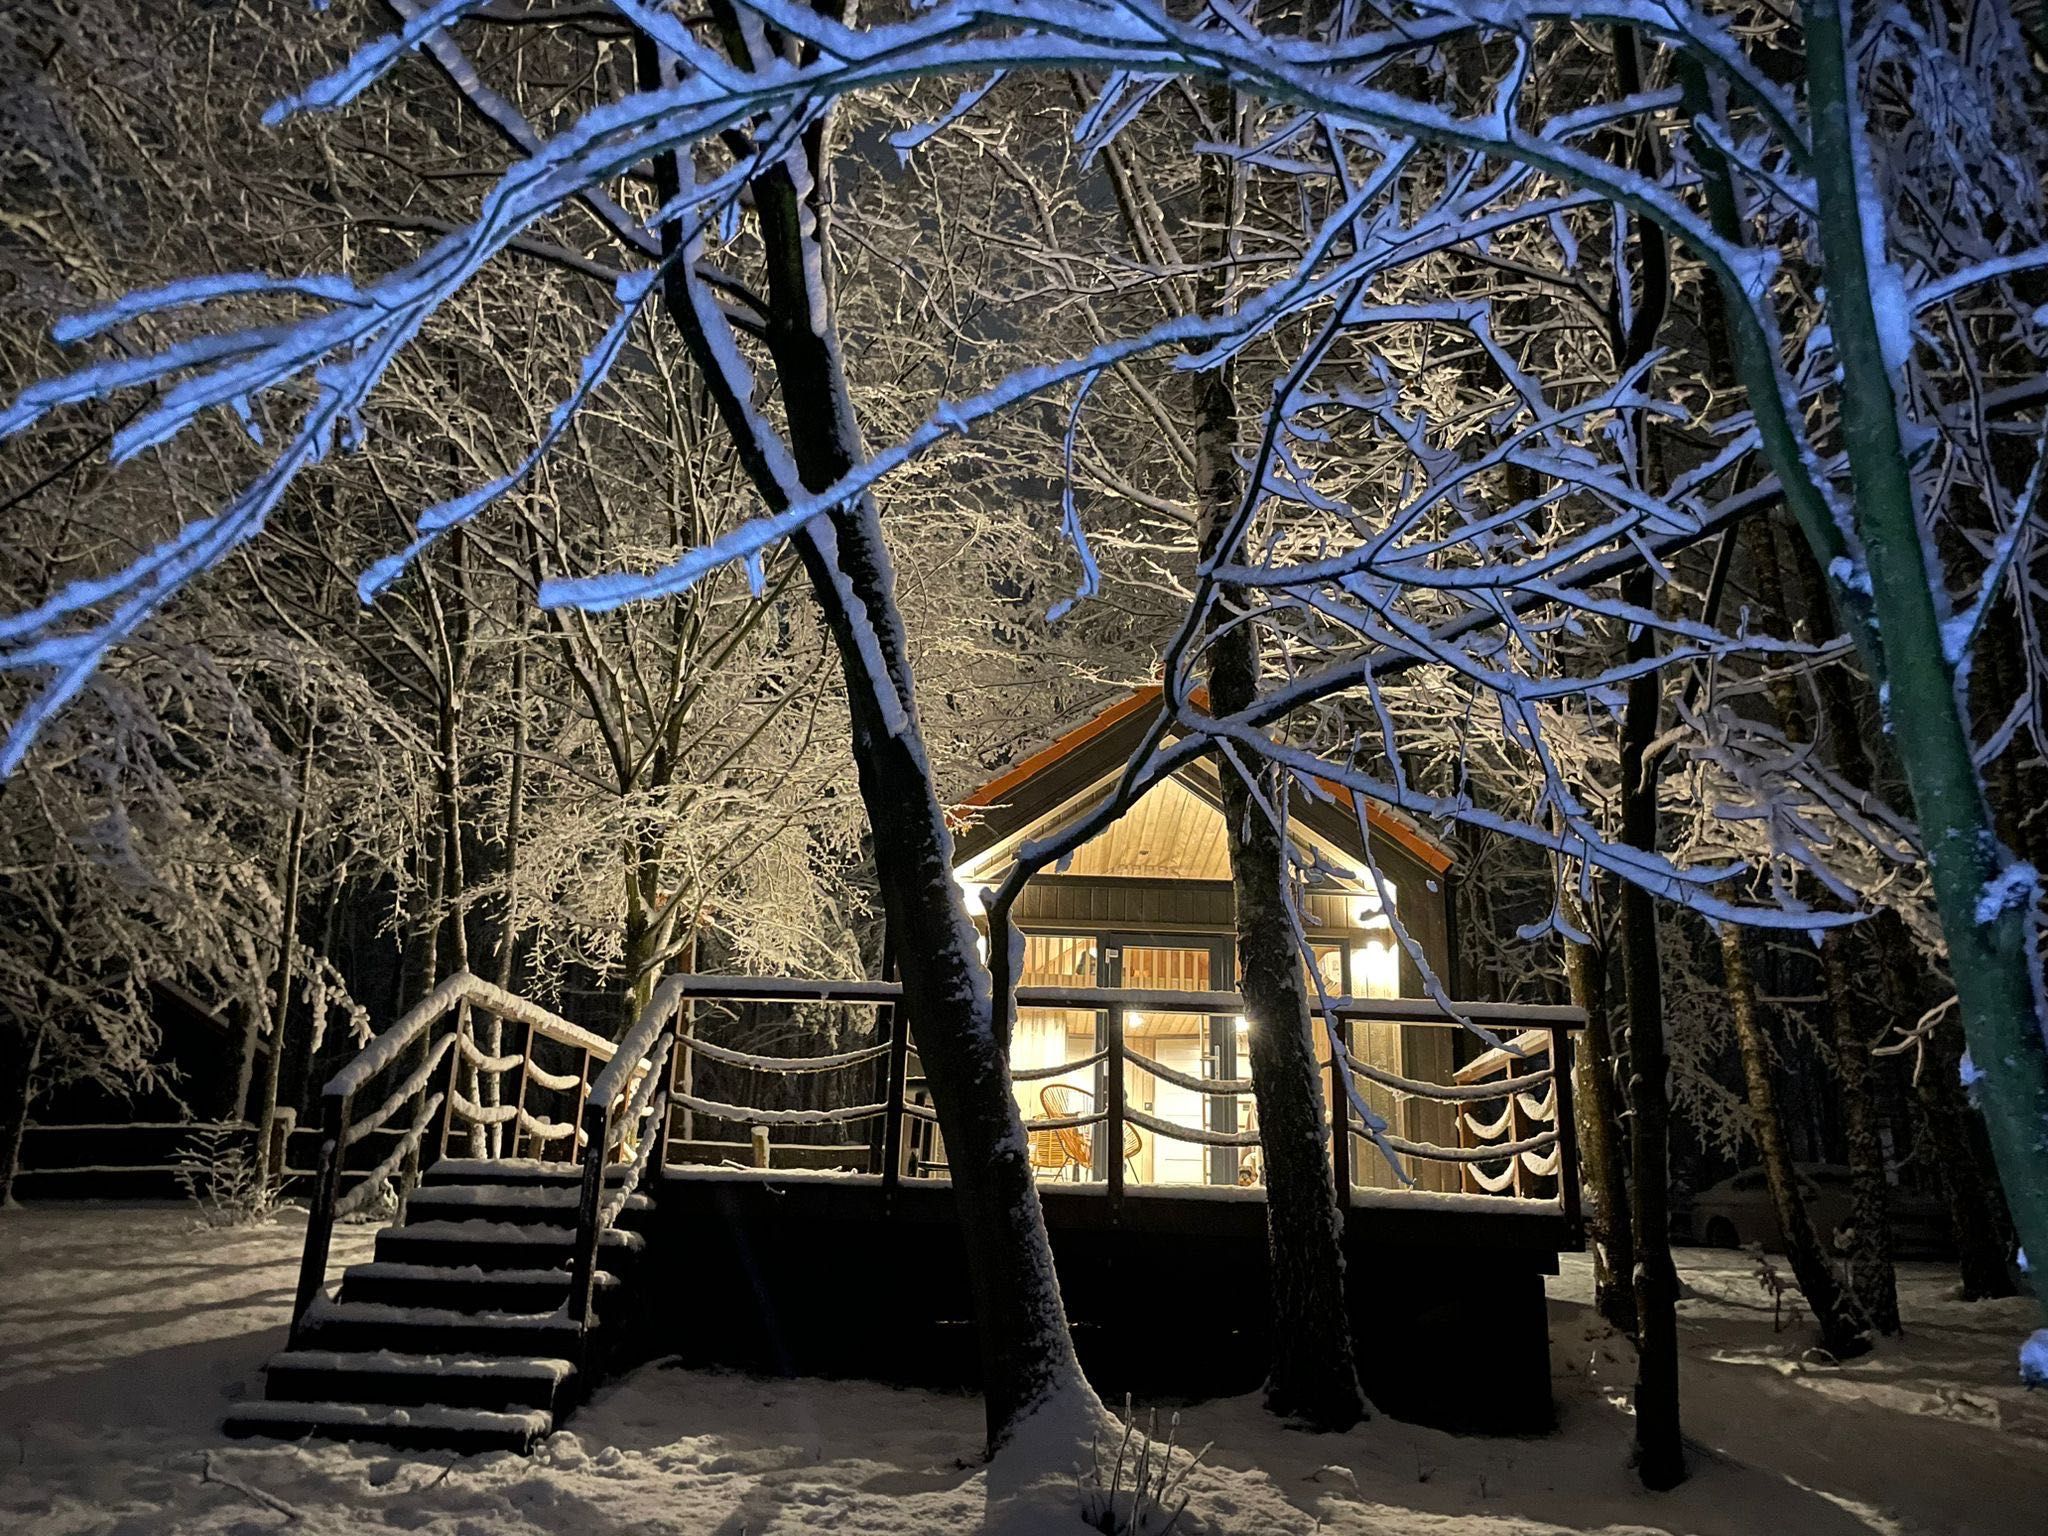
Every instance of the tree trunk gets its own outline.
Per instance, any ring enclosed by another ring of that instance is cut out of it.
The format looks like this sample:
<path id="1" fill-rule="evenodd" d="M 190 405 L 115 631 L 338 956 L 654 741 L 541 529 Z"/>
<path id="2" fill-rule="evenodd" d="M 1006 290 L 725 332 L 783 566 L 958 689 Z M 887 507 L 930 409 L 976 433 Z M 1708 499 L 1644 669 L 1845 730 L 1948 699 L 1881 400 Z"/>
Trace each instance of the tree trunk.
<path id="1" fill-rule="evenodd" d="M 1897 1294 L 1889 1220 L 1890 1186 L 1881 1136 L 1876 1077 L 1868 1033 L 1857 1031 L 1844 947 L 1850 941 L 1841 931 L 1823 935 L 1820 958 L 1843 1109 L 1852 1192 L 1848 1283 L 1862 1319 L 1887 1336 L 1899 1330 Z M 1826 667 L 1815 681 L 1822 709 L 1816 722 L 1789 674 L 1778 677 L 1769 690 L 1787 740 L 1830 743 L 1837 766 L 1857 786 L 1866 790 L 1875 783 L 1874 766 L 1856 727 L 1856 713 L 1840 668 Z M 1825 583 L 1804 546 L 1795 540 L 1782 544 L 1775 523 L 1759 518 L 1747 527 L 1759 599 L 1766 611 L 1792 616 L 1781 574 L 1781 549 L 1790 549 L 1807 611 L 1800 628 L 1810 631 L 1816 618 L 1824 622 L 1828 612 Z"/>
<path id="2" fill-rule="evenodd" d="M 1591 946 L 1567 940 L 1565 954 L 1567 977 L 1573 1003 L 1584 1011 L 1587 1021 L 1573 1066 L 1576 1131 L 1594 1261 L 1596 1311 L 1618 1331 L 1633 1336 L 1637 1327 L 1634 1284 L 1635 1254 L 1623 1144 L 1624 1131 L 1615 1072 L 1613 1039 L 1608 1020 L 1604 952 Z"/>
<path id="3" fill-rule="evenodd" d="M 953 1193 L 976 1311 L 988 1441 L 999 1448 L 1032 1413 L 1063 1398 L 1092 1405 L 1071 1341 L 985 963 L 951 872 L 952 844 L 918 725 L 908 648 L 893 595 L 893 572 L 872 499 L 864 495 L 813 521 L 794 541 L 842 661 L 847 686 L 853 756 L 870 825 L 883 908 L 899 961 L 902 1004 L 914 1032 L 949 1155 Z M 807 489 L 827 487 L 858 460 L 861 451 L 833 318 L 823 224 L 827 186 L 821 120 L 803 137 L 810 184 L 802 193 L 783 164 L 752 183 L 768 278 L 768 336 L 797 474 Z M 696 313 L 688 267 L 671 264 L 663 294 L 668 312 L 691 347 L 750 477 L 772 509 L 788 506 L 789 491 L 759 442 L 752 402 L 741 399 Z M 663 79 L 660 53 L 643 35 L 636 51 L 643 86 Z M 673 156 L 656 160 L 657 194 L 666 202 L 681 185 Z M 717 11 L 736 59 L 747 57 L 727 9 Z M 661 233 L 673 253 L 681 232 L 670 224 Z"/>
<path id="4" fill-rule="evenodd" d="M 1676 1311 L 1678 1284 L 1669 1239 L 1669 1056 L 1662 1014 L 1661 963 L 1654 898 L 1634 881 L 1621 884 L 1619 915 L 1628 1038 L 1632 1231 L 1636 1247 L 1635 1290 L 1638 1366 L 1635 1390 L 1637 1472 L 1653 1491 L 1673 1488 L 1687 1477 L 1680 1417 Z M 1657 766 L 1650 750 L 1661 722 L 1662 686 L 1658 672 L 1645 667 L 1629 683 L 1620 740 L 1621 838 L 1630 846 L 1654 854 L 1658 840 Z M 1640 277 L 1639 298 L 1626 331 L 1616 318 L 1613 346 L 1619 364 L 1630 367 L 1650 355 L 1670 302 L 1668 239 L 1649 220 L 1631 214 L 1627 227 L 1636 270 L 1615 273 L 1618 298 Z M 1643 89 L 1643 71 L 1638 33 L 1626 25 L 1613 29 L 1617 84 L 1625 96 Z M 1623 601 L 1647 611 L 1656 605 L 1656 587 L 1651 571 L 1639 568 L 1621 578 Z M 1637 132 L 1629 159 L 1639 173 L 1655 176 L 1663 159 L 1654 134 Z M 1657 654 L 1656 632 L 1640 624 L 1630 629 L 1623 649 L 1628 660 L 1645 661 Z M 1652 484 L 1656 467 L 1648 445 L 1649 419 L 1634 419 L 1639 472 Z"/>
<path id="5" fill-rule="evenodd" d="M 520 924 L 519 872 L 523 833 L 526 763 L 529 732 L 527 686 L 527 634 L 522 624 L 513 657 L 512 678 L 513 729 L 508 768 L 504 866 L 505 900 L 497 968 L 497 985 L 505 992 L 515 992 Z M 503 1053 L 503 1022 L 494 1010 L 486 1015 L 484 1052 L 494 1058 Z M 488 1111 L 501 1105 L 503 1075 L 495 1072 L 483 1077 L 481 1102 Z M 504 1126 L 494 1121 L 487 1128 L 488 1154 L 495 1159 L 505 1153 Z"/>
<path id="6" fill-rule="evenodd" d="M 0 1062 L 0 1207 L 14 1206 L 14 1185 L 20 1172 L 25 1132 L 35 1095 L 35 1076 L 48 1027 L 47 1020 L 38 1016 L 29 1030 L 0 1029 L 0 1037 L 10 1044 L 9 1057 L 19 1050 L 19 1059 Z"/>
<path id="7" fill-rule="evenodd" d="M 257 1141 L 256 1168 L 259 1187 L 269 1189 L 282 1171 L 272 1165 L 272 1125 L 277 1112 L 295 969 L 306 810 L 313 751 L 313 722 L 309 714 L 297 781 L 297 797 L 288 820 L 282 886 L 278 959 L 274 974 L 271 1013 L 270 1051 L 265 1062 L 254 1117 Z"/>
<path id="8" fill-rule="evenodd" d="M 1897 1335 L 1900 1325 L 1890 1217 L 1890 1182 L 1880 1129 L 1870 1031 L 1858 1025 L 1846 958 L 1849 936 L 1839 929 L 1823 934 L 1821 955 L 1834 1047 L 1840 1074 L 1852 1202 L 1848 1284 L 1862 1318 L 1884 1335 Z"/>
<path id="9" fill-rule="evenodd" d="M 1974 760 L 1918 517 L 1913 483 L 1873 301 L 1843 15 L 1835 5 L 1802 0 L 1820 248 L 1826 275 L 1826 311 L 1843 375 L 1857 384 L 1841 392 L 1841 427 L 1854 490 L 1852 514 L 1867 565 L 1867 600 L 1844 585 L 1834 590 L 1844 608 L 1869 620 L 1851 626 L 1873 678 L 1882 682 L 1889 719 L 1911 724 L 1893 735 L 1925 848 L 1966 1038 L 1980 1076 L 1978 1093 L 2021 1247 L 2048 1254 L 2048 1042 L 2041 1028 L 2039 958 L 2028 873 L 2002 844 Z M 1832 511 L 1806 481 L 1807 469 L 1779 432 L 1768 433 L 1775 468 L 1789 488 L 1817 557 L 1832 561 L 1843 537 Z"/>
<path id="10" fill-rule="evenodd" d="M 2008 1297 L 2016 1293 L 2005 1226 L 1994 1204 L 1998 1197 L 1995 1170 L 1987 1170 L 1971 1133 L 1973 1116 L 1960 1080 L 1960 1047 L 1955 1029 L 1936 1027 L 1929 1036 L 1914 1075 L 1915 1097 L 1923 1112 L 1958 1258 L 1962 1297 L 1967 1301 Z M 1912 977 L 1902 957 L 1911 945 L 1900 918 L 1886 912 L 1877 919 L 1886 1007 L 1898 1025 L 1910 1025 L 1918 1011 Z"/>
<path id="11" fill-rule="evenodd" d="M 1868 1343 L 1810 1217 L 1776 1102 L 1769 1051 L 1758 1015 L 1742 930 L 1735 924 L 1721 924 L 1719 933 L 1726 987 L 1741 1056 L 1751 1120 L 1783 1242 L 1799 1288 L 1820 1325 L 1823 1346 L 1839 1360 L 1867 1351 Z"/>
<path id="12" fill-rule="evenodd" d="M 1273 1351 L 1264 1397 L 1268 1409 L 1319 1431 L 1342 1431 L 1359 1421 L 1366 1411 L 1356 1372 L 1344 1276 L 1343 1215 L 1335 1185 L 1304 962 L 1288 887 L 1288 847 L 1282 832 L 1230 764 L 1218 763 L 1235 907 L 1240 984 L 1249 1025 L 1247 1040 L 1265 1176 Z M 1229 361 L 1193 376 L 1195 469 L 1201 562 L 1244 559 L 1245 540 L 1223 547 L 1244 491 L 1237 459 L 1238 416 L 1234 366 Z M 1254 622 L 1227 623 L 1244 604 L 1241 591 L 1223 588 L 1205 651 L 1211 708 L 1219 717 L 1239 713 L 1257 698 L 1260 630 Z M 1204 231 L 1205 309 L 1222 298 L 1234 210 L 1232 166 L 1223 156 L 1203 156 L 1200 217 Z M 1281 813 L 1286 775 L 1268 770 L 1259 778 L 1264 806 Z M 1220 86 L 1209 93 L 1212 113 L 1223 124 L 1235 120 L 1235 94 Z M 1334 1111 L 1341 1127 L 1348 1117 L 1341 1087 Z"/>
<path id="13" fill-rule="evenodd" d="M 1676 1487 L 1687 1475 L 1680 1419 L 1676 1310 L 1678 1283 L 1669 1240 L 1669 1060 L 1662 1015 L 1661 966 L 1654 898 L 1635 882 L 1623 882 L 1620 891 L 1620 935 L 1628 1029 L 1628 1093 L 1631 1115 L 1629 1182 L 1636 1256 L 1634 1283 L 1637 1322 L 1638 1371 L 1634 1391 L 1637 1472 L 1644 1485 L 1656 1491 Z M 1622 734 L 1621 763 L 1623 841 L 1649 852 L 1657 842 L 1656 785 L 1646 774 L 1650 746 L 1657 732 L 1662 693 L 1656 674 L 1646 671 L 1630 681 Z M 1623 578 L 1624 600 L 1647 607 L 1656 600 L 1648 572 Z M 1655 645 L 1654 632 L 1640 626 L 1628 640 L 1627 653 L 1637 659 Z"/>

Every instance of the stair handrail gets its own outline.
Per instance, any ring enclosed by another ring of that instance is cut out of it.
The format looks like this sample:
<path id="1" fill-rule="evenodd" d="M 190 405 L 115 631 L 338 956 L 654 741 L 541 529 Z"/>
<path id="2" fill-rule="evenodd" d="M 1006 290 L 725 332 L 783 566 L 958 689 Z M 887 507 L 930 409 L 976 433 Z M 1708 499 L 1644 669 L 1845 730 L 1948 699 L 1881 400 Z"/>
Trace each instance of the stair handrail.
<path id="1" fill-rule="evenodd" d="M 446 1139 L 446 1118 L 439 1143 L 427 1134 L 444 1105 L 452 1105 L 462 1062 L 457 1042 L 470 1031 L 472 1006 L 605 1059 L 608 1071 L 613 1055 L 612 1043 L 463 969 L 445 979 L 334 1074 L 322 1091 L 321 1140 L 291 1323 L 295 1338 L 325 1285 L 335 1222 L 346 1213 L 340 1192 L 349 1147 L 388 1124 L 409 1101 L 417 1106 L 395 1149 L 367 1174 L 348 1200 L 363 1196 L 415 1157 L 436 1155 Z M 400 1063 L 415 1044 L 421 1046 L 420 1061 L 371 1114 L 359 1120 L 354 1116 L 356 1097 L 386 1071 Z M 429 1094 L 427 1089 L 442 1061 L 452 1056 L 443 1090 Z M 453 1026 L 435 1041 L 436 1025 L 453 1016 Z"/>
<path id="2" fill-rule="evenodd" d="M 660 1141 L 666 1137 L 670 1088 L 667 1068 L 675 1045 L 680 1006 L 686 995 L 685 978 L 673 974 L 658 983 L 640 1017 L 589 1090 L 583 1109 L 583 1162 L 567 1314 L 586 1334 L 590 1324 L 598 1253 L 603 1234 L 639 1187 Z M 605 1173 L 616 1145 L 622 1151 L 632 1131 L 643 1119 L 648 1124 L 621 1184 L 605 1199 Z"/>

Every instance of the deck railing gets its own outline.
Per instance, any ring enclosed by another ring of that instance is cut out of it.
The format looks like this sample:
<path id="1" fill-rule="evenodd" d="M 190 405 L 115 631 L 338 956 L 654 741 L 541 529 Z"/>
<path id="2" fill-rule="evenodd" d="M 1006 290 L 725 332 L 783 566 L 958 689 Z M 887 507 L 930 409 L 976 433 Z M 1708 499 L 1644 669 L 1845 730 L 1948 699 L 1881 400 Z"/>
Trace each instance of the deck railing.
<path id="1" fill-rule="evenodd" d="M 292 1322 L 295 1335 L 324 1287 L 334 1227 L 396 1185 L 403 1190 L 459 1136 L 472 1157 L 528 1155 L 581 1165 L 568 1314 L 588 1322 L 600 1243 L 652 1167 L 668 1161 L 676 1113 L 709 1116 L 758 1128 L 873 1124 L 883 1186 L 934 1169 L 934 1158 L 915 1156 L 909 1131 L 935 1136 L 937 1113 L 916 1098 L 915 1041 L 895 983 L 687 975 L 665 977 L 627 1038 L 618 1045 L 463 971 L 443 982 L 332 1078 L 323 1091 L 320 1150 Z M 1571 1032 L 1584 1022 L 1577 1009 L 1493 1004 L 1460 1005 L 1460 1017 L 1422 999 L 1333 999 L 1323 1014 L 1350 1024 L 1459 1031 L 1468 1019 L 1503 1042 L 1440 1080 L 1405 1077 L 1336 1048 L 1326 1065 L 1329 1095 L 1349 1133 L 1330 1138 L 1339 1200 L 1355 1201 L 1354 1154 L 1377 1147 L 1402 1184 L 1417 1184 L 1416 1166 L 1454 1169 L 1464 1193 L 1555 1203 L 1576 1234 L 1580 1215 L 1571 1102 Z M 1025 1118 L 1027 1132 L 1095 1131 L 1107 1198 L 1115 1208 L 1125 1199 L 1127 1131 L 1226 1150 L 1258 1147 L 1256 1128 L 1192 1126 L 1150 1114 L 1127 1103 L 1127 1066 L 1209 1101 L 1246 1098 L 1252 1081 L 1189 1075 L 1128 1047 L 1130 1015 L 1143 1012 L 1237 1019 L 1245 1005 L 1236 993 L 1023 986 L 1018 1008 L 1093 1011 L 1100 1022 L 1100 1047 L 1081 1058 L 1011 1073 L 1022 1083 L 1100 1070 L 1098 1107 L 1072 1115 Z M 784 1005 L 843 1004 L 875 1009 L 877 1042 L 821 1056 L 768 1056 L 697 1038 L 683 1023 L 695 1002 Z M 696 1058 L 783 1077 L 871 1069 L 877 1098 L 836 1106 L 767 1108 L 708 1098 L 691 1090 Z M 1373 1099 L 1444 1106 L 1456 1116 L 1457 1144 L 1406 1135 Z M 525 1031 L 519 1051 L 502 1050 L 505 1024 Z M 375 1109 L 358 1116 L 356 1105 L 381 1088 Z"/>
<path id="2" fill-rule="evenodd" d="M 1576 1008 L 1461 1003 L 1457 1017 L 1428 999 L 1332 999 L 1326 1013 L 1348 1024 L 1462 1032 L 1468 1020 L 1504 1042 L 1439 1081 L 1400 1075 L 1339 1049 L 1325 1065 L 1330 1104 L 1341 1105 L 1350 1134 L 1330 1138 L 1339 1199 L 1352 1202 L 1360 1157 L 1380 1158 L 1395 1185 L 1421 1186 L 1423 1168 L 1463 1192 L 1555 1202 L 1576 1231 L 1579 1217 L 1570 1092 L 1571 1032 L 1584 1023 Z M 914 1037 L 894 983 L 686 975 L 669 978 L 682 1000 L 742 1004 L 848 1004 L 876 1009 L 876 1044 L 823 1056 L 782 1056 L 740 1051 L 680 1034 L 671 1102 L 679 1112 L 760 1128 L 881 1123 L 879 1174 L 886 1186 L 943 1167 L 942 1160 L 914 1149 L 936 1129 L 936 1113 L 918 1098 Z M 1249 1077 L 1219 1079 L 1184 1073 L 1128 1047 L 1129 1021 L 1134 1012 L 1237 1018 L 1245 1005 L 1236 993 L 1030 986 L 1017 989 L 1018 1008 L 1093 1011 L 1101 1022 L 1098 1049 L 1080 1058 L 1011 1071 L 1016 1084 L 1056 1079 L 1099 1068 L 1094 1108 L 1068 1115 L 1026 1116 L 1026 1132 L 1091 1131 L 1109 1201 L 1122 1202 L 1128 1178 L 1123 1148 L 1128 1130 L 1209 1148 L 1248 1149 L 1260 1145 L 1257 1129 L 1188 1125 L 1148 1113 L 1126 1102 L 1127 1066 L 1209 1101 L 1246 1099 L 1253 1091 Z M 832 1108 L 760 1108 L 691 1092 L 691 1063 L 698 1057 L 759 1074 L 803 1074 L 876 1067 L 875 1098 Z M 1407 1104 L 1439 1106 L 1437 1119 L 1455 1115 L 1456 1139 L 1428 1139 L 1397 1111 Z M 1505 1100 L 1507 1119 L 1496 1126 L 1474 1116 L 1479 1107 Z"/>

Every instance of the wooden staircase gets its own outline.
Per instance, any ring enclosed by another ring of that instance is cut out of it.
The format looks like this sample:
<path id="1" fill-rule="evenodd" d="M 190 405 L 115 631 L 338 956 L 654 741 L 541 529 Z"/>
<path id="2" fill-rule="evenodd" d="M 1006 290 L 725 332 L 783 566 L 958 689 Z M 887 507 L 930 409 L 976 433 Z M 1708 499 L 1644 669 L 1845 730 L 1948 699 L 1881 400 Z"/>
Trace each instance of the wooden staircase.
<path id="1" fill-rule="evenodd" d="M 648 1198 L 635 1193 L 600 1239 L 591 1325 L 577 1325 L 568 1310 L 581 1171 L 578 1165 L 521 1160 L 445 1159 L 431 1166 L 407 1202 L 403 1221 L 378 1233 L 373 1261 L 348 1268 L 334 1299 L 316 1298 L 287 1348 L 266 1365 L 266 1399 L 245 1405 L 225 1421 L 228 1434 L 373 1440 L 413 1448 L 526 1451 L 587 1393 L 602 1350 L 601 1320 L 620 1300 L 644 1246 Z M 619 1167 L 606 1181 L 616 1187 L 628 1170 Z"/>
<path id="2" fill-rule="evenodd" d="M 674 1046 L 680 982 L 664 981 L 627 1037 L 616 1045 L 461 971 L 375 1039 L 323 1089 L 320 1167 L 311 1199 L 289 1346 L 267 1364 L 265 1398 L 240 1406 L 223 1425 L 229 1435 L 370 1440 L 414 1448 L 526 1451 L 589 1392 L 626 1323 L 625 1292 L 644 1252 L 651 1201 L 638 1191 L 667 1133 L 668 1065 Z M 334 1223 L 364 1211 L 388 1189 L 410 1187 L 399 1222 L 377 1233 L 373 1261 L 348 1268 L 330 1297 L 327 1274 Z M 525 1029 L 523 1048 L 504 1053 L 504 1026 Z M 450 1144 L 469 1146 L 470 1157 L 446 1156 Z M 488 1032 L 476 1029 L 478 1014 L 496 1019 Z"/>

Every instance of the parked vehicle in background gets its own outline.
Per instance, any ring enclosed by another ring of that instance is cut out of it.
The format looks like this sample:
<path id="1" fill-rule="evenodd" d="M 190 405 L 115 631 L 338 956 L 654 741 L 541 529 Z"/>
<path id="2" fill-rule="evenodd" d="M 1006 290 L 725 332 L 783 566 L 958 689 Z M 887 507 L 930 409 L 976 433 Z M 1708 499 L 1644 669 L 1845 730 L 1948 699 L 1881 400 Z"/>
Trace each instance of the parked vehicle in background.
<path id="1" fill-rule="evenodd" d="M 1740 1172 L 1700 1192 L 1691 1202 L 1690 1227 L 1695 1242 L 1710 1247 L 1733 1248 L 1757 1245 L 1771 1252 L 1784 1252 L 1784 1241 L 1764 1171 L 1758 1167 Z M 1894 1186 L 1890 1191 L 1890 1214 L 1894 1252 L 1898 1257 L 1939 1259 L 1953 1257 L 1953 1244 L 1944 1207 L 1938 1199 Z M 1835 1233 L 1849 1221 L 1852 1203 L 1850 1169 L 1837 1164 L 1798 1164 L 1796 1168 L 1805 1202 L 1823 1242 L 1832 1246 Z"/>

